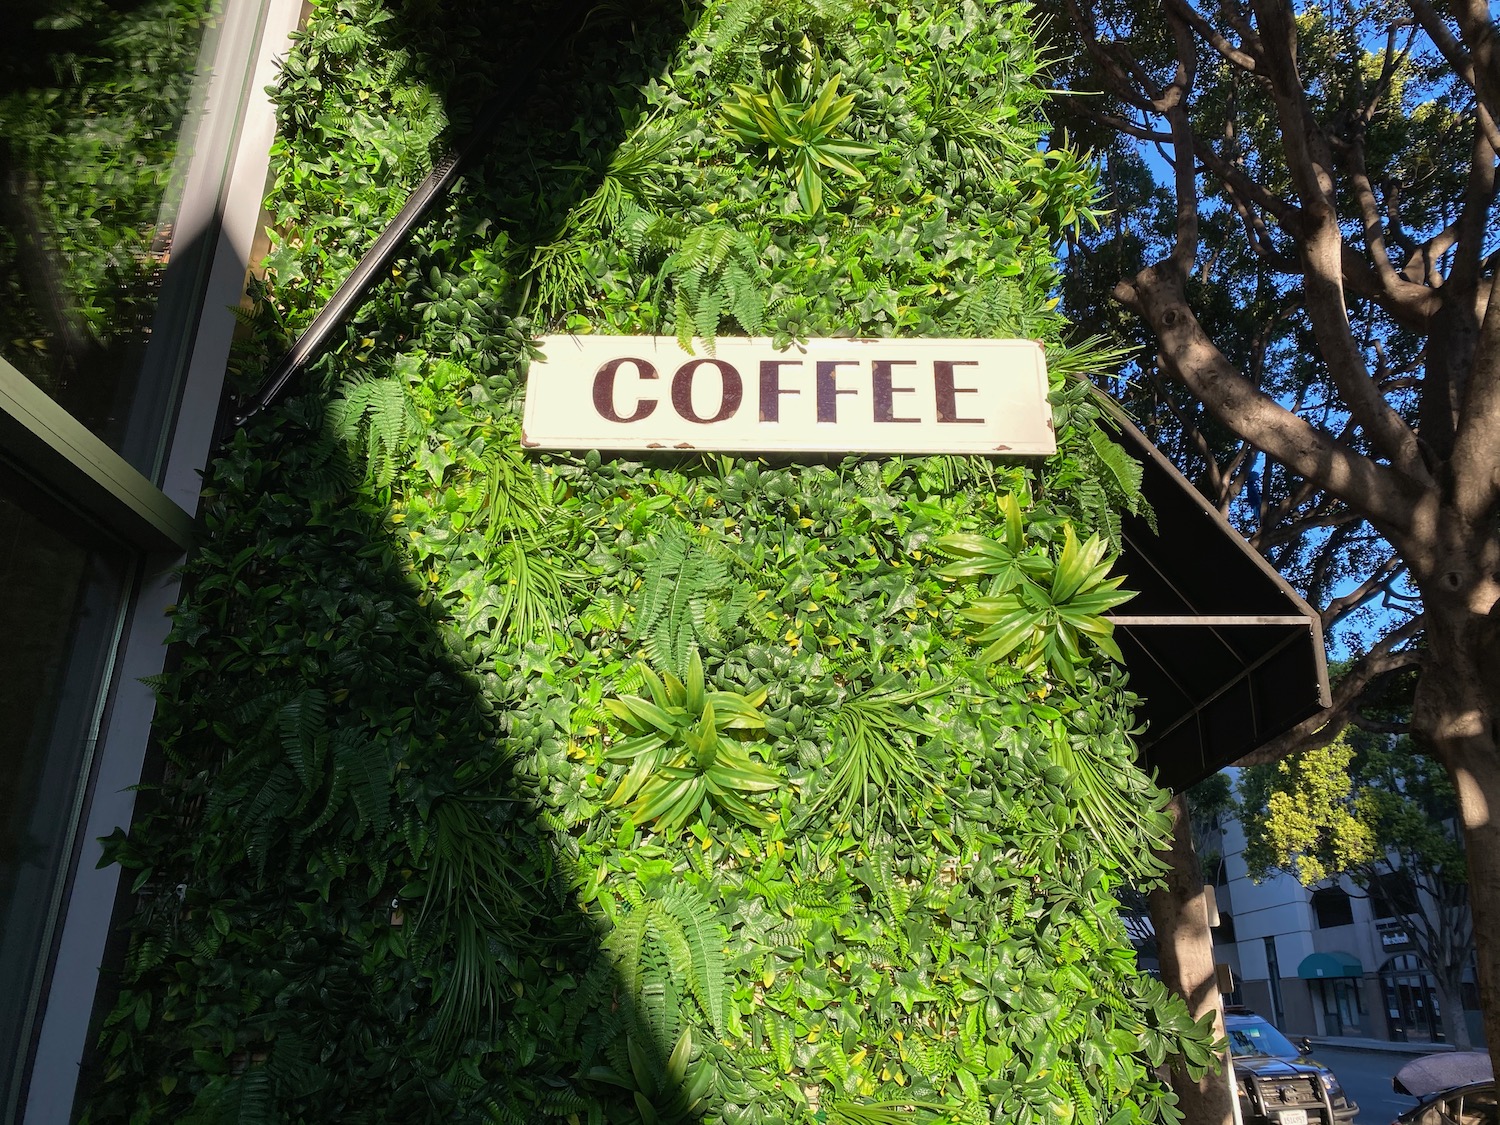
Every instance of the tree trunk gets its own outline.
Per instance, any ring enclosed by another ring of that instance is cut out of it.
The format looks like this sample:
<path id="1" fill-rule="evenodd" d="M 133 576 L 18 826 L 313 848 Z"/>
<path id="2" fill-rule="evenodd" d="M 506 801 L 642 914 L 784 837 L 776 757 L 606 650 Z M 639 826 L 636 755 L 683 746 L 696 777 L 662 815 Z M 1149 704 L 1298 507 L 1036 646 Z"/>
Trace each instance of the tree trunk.
<path id="1" fill-rule="evenodd" d="M 1451 577 L 1452 572 L 1422 586 L 1428 657 L 1417 686 L 1412 732 L 1446 768 L 1454 784 L 1464 837 L 1471 909 L 1475 931 L 1479 992 L 1487 1041 L 1493 1059 L 1500 1054 L 1500 736 L 1500 616 L 1472 612 L 1473 592 L 1456 590 L 1440 579 Z"/>
<path id="2" fill-rule="evenodd" d="M 1473 1046 L 1462 1004 L 1461 977 L 1462 969 L 1441 971 L 1436 966 L 1428 966 L 1432 971 L 1435 989 L 1441 1009 L 1441 1022 L 1445 1041 L 1459 1050 L 1468 1051 Z"/>
<path id="3" fill-rule="evenodd" d="M 1162 978 L 1167 987 L 1183 997 L 1195 1020 L 1210 1011 L 1215 1012 L 1215 1036 L 1222 1039 L 1224 1032 L 1200 862 L 1195 851 L 1185 795 L 1175 794 L 1169 807 L 1174 823 L 1170 846 L 1164 857 L 1169 867 L 1162 886 L 1152 891 L 1147 899 L 1156 932 Z M 1184 1116 L 1184 1125 L 1228 1125 L 1232 1120 L 1233 1078 L 1224 1068 L 1195 1081 L 1178 1059 L 1171 1065 L 1171 1083 Z"/>

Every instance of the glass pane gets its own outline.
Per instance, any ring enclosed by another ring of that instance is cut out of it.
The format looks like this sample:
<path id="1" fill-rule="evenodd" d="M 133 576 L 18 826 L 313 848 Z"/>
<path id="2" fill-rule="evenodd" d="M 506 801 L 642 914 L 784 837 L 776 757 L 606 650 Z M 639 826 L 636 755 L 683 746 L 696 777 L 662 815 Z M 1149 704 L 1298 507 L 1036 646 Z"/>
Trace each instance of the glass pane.
<path id="1" fill-rule="evenodd" d="M 124 3 L 95 0 L 5 0 L 0 5 L 0 354 L 150 477 L 158 440 L 137 438 L 139 455 L 129 449 L 132 409 L 142 388 L 142 368 L 157 315 L 167 263 L 184 248 L 174 245 L 173 218 L 182 186 L 199 54 L 215 0 L 147 0 Z M 146 381 L 175 383 L 176 371 L 153 372 Z M 148 422 L 158 433 L 166 418 Z"/>
<path id="2" fill-rule="evenodd" d="M 17 1076 L 29 1053 L 36 1011 L 35 989 L 49 955 L 59 898 L 70 867 L 101 699 L 114 652 L 127 585 L 127 559 L 112 551 L 89 549 L 17 505 L 17 483 L 0 474 L 0 638 L 0 730 L 4 730 L 0 766 L 0 1119 L 5 1119 L 17 1094 Z"/>

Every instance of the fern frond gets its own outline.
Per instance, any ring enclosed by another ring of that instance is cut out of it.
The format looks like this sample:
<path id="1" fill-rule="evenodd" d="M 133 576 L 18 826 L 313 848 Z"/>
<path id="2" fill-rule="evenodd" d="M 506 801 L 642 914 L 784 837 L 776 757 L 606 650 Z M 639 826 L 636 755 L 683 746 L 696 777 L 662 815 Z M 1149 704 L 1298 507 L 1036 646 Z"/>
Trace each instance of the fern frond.
<path id="1" fill-rule="evenodd" d="M 693 336 L 699 336 L 712 351 L 712 344 L 726 313 L 734 317 L 744 332 L 751 335 L 764 331 L 765 283 L 756 248 L 746 233 L 724 222 L 691 229 L 661 267 L 658 280 L 671 294 L 677 338 L 685 349 L 691 350 Z"/>
<path id="2" fill-rule="evenodd" d="M 385 754 L 379 745 L 365 741 L 355 729 L 346 728 L 336 733 L 330 741 L 336 770 L 346 781 L 357 812 L 361 832 L 373 826 L 382 828 L 389 822 L 391 801 L 394 796 L 389 767 Z"/>
<path id="3" fill-rule="evenodd" d="M 727 1017 L 729 994 L 723 951 L 727 932 L 709 903 L 699 891 L 687 884 L 677 884 L 663 898 L 663 906 L 681 927 L 689 951 L 692 971 L 689 977 L 690 988 L 716 1035 L 722 1038 L 728 1034 Z"/>

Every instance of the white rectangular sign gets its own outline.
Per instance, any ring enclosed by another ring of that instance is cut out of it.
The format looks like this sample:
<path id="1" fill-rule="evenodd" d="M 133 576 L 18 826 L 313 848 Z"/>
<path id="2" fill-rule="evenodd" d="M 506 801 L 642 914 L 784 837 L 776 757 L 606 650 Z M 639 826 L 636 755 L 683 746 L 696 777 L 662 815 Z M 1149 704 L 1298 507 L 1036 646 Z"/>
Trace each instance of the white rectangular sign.
<path id="1" fill-rule="evenodd" d="M 542 356 L 530 365 L 522 442 L 531 448 L 558 449 L 1001 454 L 1051 454 L 1056 448 L 1042 345 L 1032 340 L 918 339 L 817 339 L 779 351 L 765 338 L 718 338 L 712 355 L 699 343 L 691 355 L 670 337 L 558 335 L 541 339 Z"/>

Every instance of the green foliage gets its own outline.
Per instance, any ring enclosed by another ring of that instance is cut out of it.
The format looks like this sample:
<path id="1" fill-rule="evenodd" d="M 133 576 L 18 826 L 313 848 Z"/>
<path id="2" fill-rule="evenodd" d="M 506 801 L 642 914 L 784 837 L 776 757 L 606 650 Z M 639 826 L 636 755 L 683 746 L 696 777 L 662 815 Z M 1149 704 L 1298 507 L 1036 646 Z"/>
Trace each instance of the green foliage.
<path id="1" fill-rule="evenodd" d="M 170 766 L 146 816 L 109 846 L 141 892 L 124 986 L 101 1043 L 107 1078 L 89 1110 L 90 1123 L 222 1117 L 241 1103 L 280 1121 L 673 1121 L 763 1125 L 834 1121 L 1171 1122 L 1175 1106 L 1154 1070 L 1170 1052 L 1208 1066 L 1210 1032 L 1136 967 L 1118 917 L 1118 888 L 1151 877 L 1163 796 L 1135 766 L 1131 696 L 1087 600 L 1121 596 L 1099 573 L 1131 481 L 1100 466 L 1100 411 L 1078 382 L 1053 387 L 1059 454 L 1049 460 L 850 456 L 803 464 L 685 453 L 640 460 L 526 452 L 516 426 L 532 333 L 545 329 L 697 335 L 762 318 L 769 334 L 964 334 L 984 316 L 1055 343 L 1063 327 L 1049 304 L 1059 220 L 1089 208 L 1088 175 L 1036 146 L 1043 125 L 1033 32 L 1024 9 L 974 3 L 939 9 L 763 0 L 710 5 L 685 29 L 680 7 L 600 7 L 373 296 L 317 371 L 325 385 L 237 436 L 209 476 L 206 541 L 173 619 L 181 664 L 160 683 L 159 730 Z M 321 3 L 278 89 L 283 118 L 271 201 L 277 234 L 246 363 L 306 322 L 417 172 L 403 128 L 441 106 L 461 122 L 547 5 L 457 16 L 443 6 Z M 879 148 L 813 212 L 786 207 L 786 173 L 718 126 L 733 83 L 785 82 L 815 54 L 847 110 L 834 131 Z M 1018 576 L 1066 609 L 1038 624 L 1044 658 L 977 660 L 964 617 L 997 576 L 954 582 L 950 536 L 1008 547 Z M 990 125 L 928 124 L 936 58 L 950 99 L 969 96 Z M 339 774 L 340 741 L 380 753 Z"/>
<path id="2" fill-rule="evenodd" d="M 787 164 L 800 206 L 810 215 L 823 210 L 824 187 L 821 170 L 827 168 L 861 184 L 867 178 L 852 161 L 872 156 L 878 151 L 875 146 L 837 137 L 835 132 L 851 112 L 855 99 L 853 95 L 837 96 L 840 76 L 834 73 L 814 91 L 806 80 L 796 82 L 798 89 L 790 95 L 775 84 L 764 94 L 743 86 L 734 86 L 734 99 L 723 104 L 720 110 L 732 133 L 743 142 L 767 144 L 771 158 Z"/>
<path id="3" fill-rule="evenodd" d="M 642 572 L 631 634 L 644 643 L 646 653 L 661 668 L 680 677 L 689 675 L 699 645 L 722 650 L 724 639 L 742 619 L 755 593 L 749 582 L 735 581 L 734 572 L 744 564 L 728 546 L 702 534 L 695 536 L 674 525 L 666 525 L 660 538 L 647 543 L 648 560 Z"/>
<path id="4" fill-rule="evenodd" d="M 711 342 L 726 315 L 732 316 L 745 333 L 753 334 L 763 331 L 765 324 L 765 304 L 756 248 L 744 233 L 724 224 L 712 224 L 690 230 L 662 266 L 659 279 L 673 291 L 678 341 L 690 350 L 695 333 Z"/>
<path id="5" fill-rule="evenodd" d="M 705 824 L 711 820 L 711 808 L 719 808 L 750 825 L 765 825 L 770 819 L 741 796 L 775 790 L 782 782 L 776 772 L 750 756 L 750 747 L 734 738 L 736 732 L 763 730 L 766 722 L 759 709 L 767 697 L 764 688 L 750 694 L 706 690 L 702 662 L 695 649 L 689 659 L 685 683 L 669 672 L 660 677 L 648 668 L 641 670 L 651 693 L 651 701 L 632 694 L 605 700 L 605 707 L 631 736 L 605 750 L 604 759 L 624 765 L 623 776 L 607 804 L 622 807 L 639 823 L 653 823 L 669 834 L 695 815 Z"/>
<path id="6" fill-rule="evenodd" d="M 937 541 L 938 550 L 962 555 L 969 560 L 944 568 L 950 577 L 995 573 L 995 592 L 973 600 L 961 613 L 982 627 L 975 639 L 985 646 L 978 659 L 987 664 L 1015 656 L 1023 672 L 1044 666 L 1064 683 L 1075 683 L 1077 667 L 1088 664 L 1085 640 L 1115 661 L 1123 659 L 1113 639 L 1113 625 L 1103 614 L 1133 596 L 1118 589 L 1124 578 L 1106 578 L 1114 560 L 1104 558 L 1107 545 L 1097 534 L 1080 546 L 1070 524 L 1064 526 L 1064 545 L 1055 563 L 1044 557 L 1019 558 L 1018 551 L 1025 543 L 1016 536 L 1015 523 L 1008 519 L 1006 544 L 993 543 L 972 535 L 950 535 Z"/>
<path id="7" fill-rule="evenodd" d="M 932 737 L 939 732 L 909 711 L 914 705 L 945 690 L 948 685 L 939 685 L 916 691 L 878 690 L 847 701 L 837 709 L 832 722 L 834 750 L 828 764 L 828 775 L 812 811 L 832 810 L 838 822 L 850 822 L 857 807 L 863 812 L 863 826 L 872 830 L 882 816 L 890 824 L 901 824 L 911 818 L 908 811 L 935 794 L 937 774 L 915 742 L 917 736 Z M 871 800 L 878 810 L 872 819 Z"/>
<path id="8" fill-rule="evenodd" d="M 1264 789 L 1265 816 L 1254 819 L 1246 850 L 1246 860 L 1253 878 L 1263 878 L 1273 868 L 1289 869 L 1307 886 L 1378 859 L 1380 846 L 1370 824 L 1356 815 L 1349 768 L 1355 750 L 1344 742 L 1336 741 L 1328 747 L 1307 751 L 1271 766 L 1275 779 L 1259 775 L 1245 782 L 1245 789 Z"/>
<path id="9" fill-rule="evenodd" d="M 1469 1035 L 1462 1023 L 1462 983 L 1475 947 L 1466 860 L 1458 835 L 1456 797 L 1445 771 L 1436 762 L 1415 753 L 1409 742 L 1347 728 L 1326 745 L 1277 762 L 1245 769 L 1239 777 L 1240 816 L 1246 832 L 1245 860 L 1253 879 L 1277 872 L 1292 874 L 1307 886 L 1322 884 L 1380 899 L 1391 915 L 1399 919 L 1415 951 L 1433 974 L 1441 998 L 1446 1035 L 1465 1044 Z"/>
<path id="10" fill-rule="evenodd" d="M 1245 770 L 1238 785 L 1247 838 L 1245 857 L 1252 877 L 1260 879 L 1277 870 L 1292 874 L 1307 886 L 1349 875 L 1362 885 L 1370 885 L 1375 869 L 1399 863 L 1443 873 L 1448 880 L 1461 884 L 1466 877 L 1462 849 L 1449 824 L 1457 804 L 1451 785 L 1440 767 L 1402 747 L 1383 746 L 1366 737 L 1359 746 L 1347 730 L 1324 747 L 1300 753 L 1282 761 Z"/>
<path id="11" fill-rule="evenodd" d="M 210 0 L 155 0 L 121 7 L 98 0 L 9 5 L 6 40 L 0 50 L 0 354 L 91 424 L 104 425 L 112 400 L 111 381 L 132 378 L 149 332 L 162 272 L 174 247 L 171 220 L 185 170 L 178 151 L 184 121 L 190 121 L 199 52 L 217 8 Z"/>

